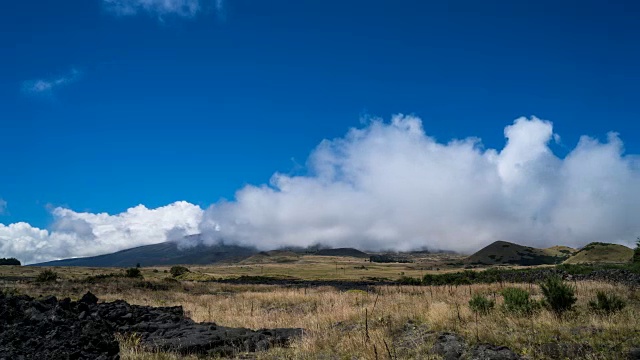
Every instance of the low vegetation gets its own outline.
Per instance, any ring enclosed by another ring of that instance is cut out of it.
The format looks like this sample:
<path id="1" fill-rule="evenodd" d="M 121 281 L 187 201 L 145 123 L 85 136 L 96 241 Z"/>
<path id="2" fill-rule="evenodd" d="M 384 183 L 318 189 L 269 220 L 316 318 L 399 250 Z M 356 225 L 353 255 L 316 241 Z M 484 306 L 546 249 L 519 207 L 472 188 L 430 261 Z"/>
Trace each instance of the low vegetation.
<path id="1" fill-rule="evenodd" d="M 170 270 L 170 272 L 173 277 L 177 277 L 179 276 L 187 273 L 191 271 L 187 268 L 183 266 L 172 266 Z"/>
<path id="2" fill-rule="evenodd" d="M 35 279 L 36 282 L 40 283 L 51 282 L 55 282 L 58 278 L 58 273 L 48 269 L 46 269 L 39 273 Z"/>
<path id="3" fill-rule="evenodd" d="M 529 292 L 523 289 L 514 287 L 509 287 L 504 289 L 501 293 L 504 299 L 503 305 L 502 306 L 504 311 L 516 315 L 531 315 L 540 308 L 540 303 L 532 299 Z"/>
<path id="4" fill-rule="evenodd" d="M 540 288 L 545 298 L 545 305 L 558 316 L 559 316 L 572 309 L 577 300 L 575 296 L 575 289 L 574 287 L 563 282 L 563 280 L 558 276 L 549 276 L 544 282 L 540 284 Z"/>
<path id="5" fill-rule="evenodd" d="M 622 298 L 615 294 L 608 294 L 603 291 L 598 291 L 595 299 L 590 301 L 589 302 L 589 307 L 594 311 L 601 314 L 610 315 L 614 313 L 618 312 L 622 310 L 626 307 L 626 302 Z"/>
<path id="6" fill-rule="evenodd" d="M 142 278 L 143 276 L 140 269 L 136 267 L 137 268 L 130 268 L 125 270 L 125 274 L 124 276 L 128 278 Z"/>
<path id="7" fill-rule="evenodd" d="M 488 298 L 480 294 L 475 294 L 469 301 L 469 306 L 471 310 L 475 313 L 482 315 L 488 315 L 492 311 L 495 306 L 495 301 Z"/>

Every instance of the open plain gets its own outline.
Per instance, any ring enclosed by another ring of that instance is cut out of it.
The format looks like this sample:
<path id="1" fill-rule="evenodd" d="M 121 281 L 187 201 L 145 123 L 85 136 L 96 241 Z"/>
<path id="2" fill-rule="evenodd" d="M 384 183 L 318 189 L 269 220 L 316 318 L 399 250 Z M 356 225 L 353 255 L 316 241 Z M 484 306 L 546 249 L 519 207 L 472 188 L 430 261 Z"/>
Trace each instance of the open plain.
<path id="1" fill-rule="evenodd" d="M 293 261 L 232 264 L 186 267 L 190 270 L 173 277 L 170 267 L 140 267 L 140 276 L 126 277 L 125 269 L 75 267 L 55 268 L 0 266 L 1 287 L 5 294 L 24 294 L 38 298 L 52 295 L 60 299 L 67 297 L 78 301 L 88 290 L 104 303 L 124 299 L 128 304 L 161 307 L 182 306 L 185 316 L 196 322 L 214 323 L 222 327 L 258 329 L 301 328 L 303 332 L 286 343 L 263 350 L 237 348 L 211 357 L 274 359 L 286 358 L 295 359 L 441 359 L 475 358 L 490 359 L 612 359 L 637 358 L 640 337 L 640 287 L 603 280 L 571 280 L 571 275 L 564 276 L 574 289 L 577 301 L 571 310 L 559 316 L 543 306 L 529 313 L 506 311 L 502 294 L 505 288 L 515 287 L 527 291 L 534 302 L 544 298 L 537 282 L 459 282 L 442 285 L 425 285 L 420 279 L 459 272 L 464 269 L 445 265 L 457 261 L 449 255 L 440 255 L 441 259 L 420 260 L 413 263 L 371 263 L 360 258 L 324 256 L 301 256 Z M 122 359 L 175 359 L 202 356 L 155 349 L 146 346 L 137 332 L 116 333 Z M 611 313 L 596 312 L 589 304 L 600 290 L 624 300 L 625 308 Z M 469 301 L 478 293 L 496 304 L 489 311 L 477 313 L 470 306 Z M 53 270 L 58 277 L 51 281 L 38 281 L 38 276 L 45 270 Z M 515 270 L 502 267 L 504 273 L 539 269 L 521 267 Z M 465 271 L 467 275 L 484 270 L 479 268 Z"/>

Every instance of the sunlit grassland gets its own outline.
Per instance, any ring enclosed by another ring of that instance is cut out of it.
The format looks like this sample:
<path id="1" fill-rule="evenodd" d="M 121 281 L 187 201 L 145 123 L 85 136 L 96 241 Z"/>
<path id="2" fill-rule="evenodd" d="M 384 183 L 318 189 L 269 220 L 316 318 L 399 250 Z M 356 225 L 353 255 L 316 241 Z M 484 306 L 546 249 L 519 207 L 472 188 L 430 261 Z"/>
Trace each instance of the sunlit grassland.
<path id="1" fill-rule="evenodd" d="M 92 276 L 120 271 L 122 269 L 56 268 L 62 279 L 55 283 L 39 284 L 30 281 L 4 282 L 2 286 L 33 296 L 44 295 L 69 296 L 77 300 L 85 291 L 92 291 L 103 301 L 122 299 L 133 304 L 159 306 L 181 305 L 188 316 L 197 321 L 215 322 L 224 326 L 253 328 L 298 327 L 306 329 L 304 337 L 293 342 L 289 348 L 277 348 L 262 353 L 237 355 L 268 359 L 284 358 L 299 359 L 334 358 L 384 359 L 389 358 L 429 358 L 427 351 L 432 345 L 436 332 L 449 331 L 462 335 L 471 343 L 488 343 L 505 346 L 532 359 L 551 358 L 545 346 L 555 343 L 589 349 L 587 359 L 618 359 L 632 346 L 640 344 L 640 291 L 629 287 L 599 282 L 575 282 L 578 301 L 575 309 L 561 318 L 544 309 L 530 317 L 504 313 L 500 308 L 502 298 L 499 293 L 506 286 L 520 287 L 530 292 L 536 300 L 542 297 L 539 286 L 531 284 L 486 284 L 451 286 L 406 286 L 388 285 L 371 287 L 369 291 L 355 290 L 341 291 L 329 286 L 300 288 L 271 285 L 239 285 L 190 280 L 172 281 L 166 267 L 141 269 L 146 281 L 169 286 L 166 290 L 155 291 L 137 286 L 139 279 L 113 278 L 90 283 L 78 280 Z M 304 279 L 360 279 L 367 276 L 396 279 L 402 274 L 418 277 L 425 271 L 417 264 L 373 264 L 357 259 L 323 257 L 293 264 L 233 265 L 190 267 L 195 277 L 234 277 L 243 275 L 286 276 Z M 613 315 L 595 315 L 587 305 L 599 290 L 618 295 L 628 303 L 625 309 Z M 133 337 L 121 335 L 122 359 L 179 359 L 178 355 L 150 353 L 140 346 Z M 496 309 L 486 316 L 475 316 L 468 305 L 471 295 L 481 293 L 497 302 Z M 42 268 L 0 268 L 1 276 L 35 276 Z M 357 270 L 352 267 L 366 265 L 370 270 Z"/>

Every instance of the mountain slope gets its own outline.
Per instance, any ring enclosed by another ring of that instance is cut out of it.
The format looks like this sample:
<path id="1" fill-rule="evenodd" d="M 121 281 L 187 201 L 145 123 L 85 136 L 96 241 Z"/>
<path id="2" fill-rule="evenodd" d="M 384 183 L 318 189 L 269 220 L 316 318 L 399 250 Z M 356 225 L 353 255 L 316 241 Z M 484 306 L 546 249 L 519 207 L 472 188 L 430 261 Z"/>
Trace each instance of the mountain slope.
<path id="1" fill-rule="evenodd" d="M 633 254 L 633 250 L 625 246 L 616 244 L 595 242 L 589 244 L 563 262 L 568 264 L 591 263 L 623 263 L 631 261 Z"/>
<path id="2" fill-rule="evenodd" d="M 273 250 L 271 251 L 261 252 L 254 255 L 241 261 L 240 264 L 255 264 L 278 263 L 290 263 L 297 262 L 303 255 L 290 251 L 286 250 Z"/>
<path id="3" fill-rule="evenodd" d="M 59 260 L 32 265 L 35 266 L 76 266 L 99 267 L 132 267 L 139 263 L 142 266 L 150 266 L 184 264 L 201 265 L 215 263 L 220 261 L 233 259 L 242 260 L 256 253 L 255 249 L 241 246 L 220 244 L 209 246 L 200 244 L 189 248 L 180 249 L 176 242 L 166 242 L 158 244 L 147 245 L 120 251 L 113 253 L 90 257 Z"/>
<path id="4" fill-rule="evenodd" d="M 317 251 L 314 255 L 325 256 L 345 256 L 349 257 L 368 258 L 369 254 L 353 248 L 333 248 L 329 249 L 321 249 Z"/>
<path id="5" fill-rule="evenodd" d="M 557 264 L 568 258 L 570 253 L 568 248 L 561 252 L 558 248 L 542 249 L 528 247 L 504 241 L 496 241 L 475 253 L 467 258 L 466 262 L 473 264 L 493 265 L 500 264 L 529 265 Z"/>

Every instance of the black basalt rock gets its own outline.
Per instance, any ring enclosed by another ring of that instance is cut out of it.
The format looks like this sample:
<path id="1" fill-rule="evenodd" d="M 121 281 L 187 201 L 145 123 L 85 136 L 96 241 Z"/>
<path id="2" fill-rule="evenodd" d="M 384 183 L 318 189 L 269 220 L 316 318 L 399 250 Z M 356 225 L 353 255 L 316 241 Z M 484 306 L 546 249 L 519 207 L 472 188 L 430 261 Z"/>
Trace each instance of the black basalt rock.
<path id="1" fill-rule="evenodd" d="M 295 328 L 253 330 L 241 328 L 230 328 L 211 323 L 197 323 L 185 316 L 182 307 L 155 307 L 131 305 L 121 300 L 108 303 L 99 303 L 96 296 L 88 292 L 77 303 L 65 298 L 59 301 L 54 297 L 48 297 L 38 300 L 25 296 L 6 296 L 0 293 L 0 360 L 19 359 L 91 359 L 114 360 L 119 359 L 119 345 L 113 334 L 135 334 L 140 337 L 142 345 L 152 351 L 168 351 L 182 354 L 228 356 L 240 353 L 265 350 L 274 346 L 287 346 L 292 338 L 302 335 L 303 330 Z"/>

